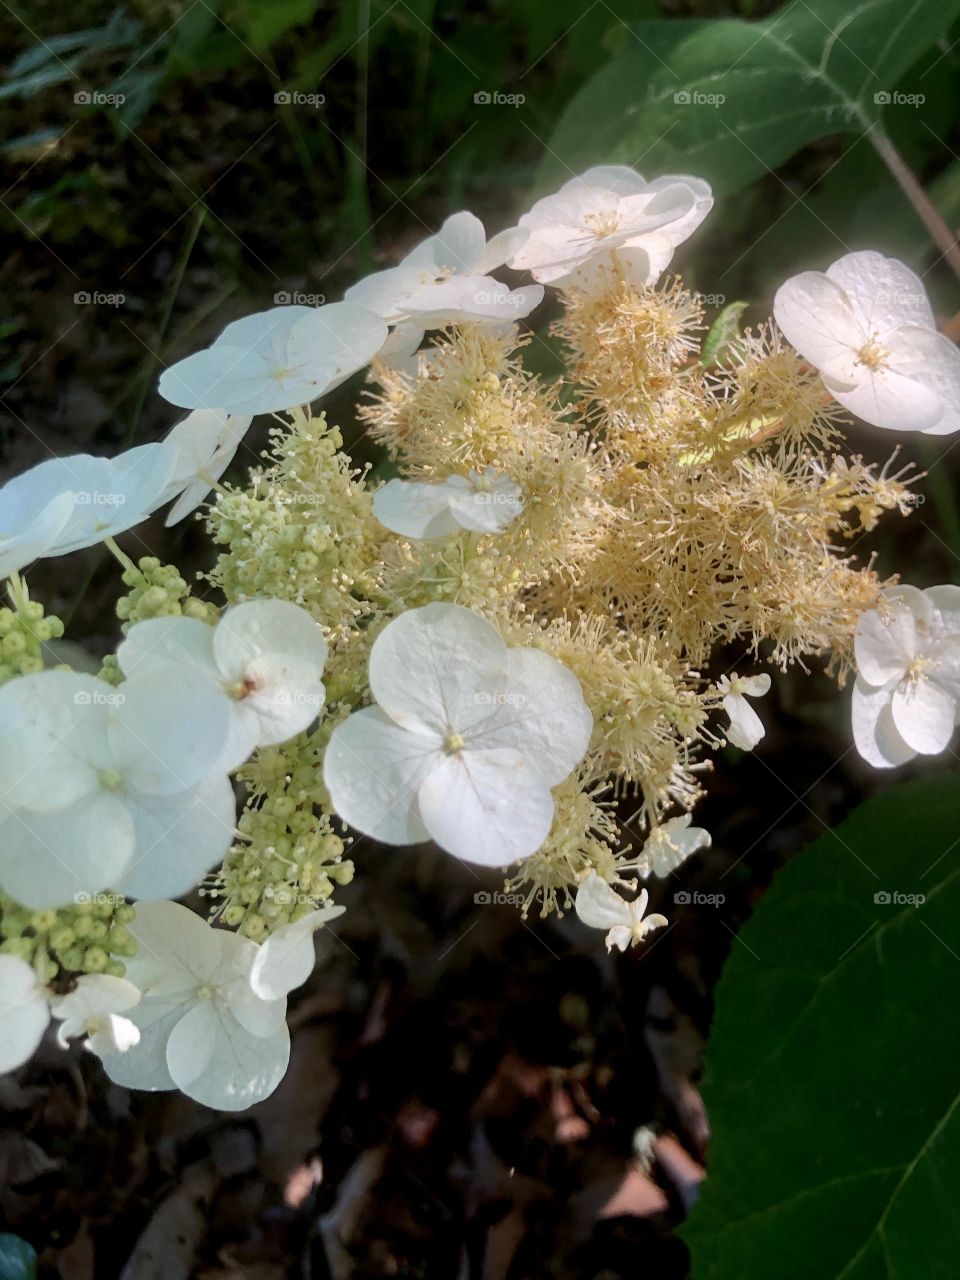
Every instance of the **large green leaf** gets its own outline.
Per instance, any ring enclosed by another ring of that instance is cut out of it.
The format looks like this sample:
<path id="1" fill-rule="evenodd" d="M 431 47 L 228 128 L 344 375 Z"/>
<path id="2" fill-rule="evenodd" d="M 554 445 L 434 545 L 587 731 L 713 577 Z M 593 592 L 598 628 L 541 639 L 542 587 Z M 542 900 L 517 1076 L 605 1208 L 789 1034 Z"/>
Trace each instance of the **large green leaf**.
<path id="1" fill-rule="evenodd" d="M 719 985 L 704 1090 L 713 1129 L 708 1178 L 683 1234 L 692 1248 L 696 1280 L 955 1280 L 960 1229 L 960 1072 L 957 1001 L 960 984 L 960 774 L 897 786 L 861 807 L 837 829 L 826 834 L 782 872 L 734 943 Z"/>
<path id="2" fill-rule="evenodd" d="M 771 17 L 759 22 L 659 20 L 634 24 L 624 36 L 623 49 L 579 91 L 561 117 L 540 173 L 544 187 L 599 162 L 622 162 L 657 172 L 688 171 L 709 178 L 719 191 L 737 190 L 822 136 L 848 132 L 858 134 L 880 126 L 884 95 L 893 95 L 911 65 L 943 35 L 960 11 L 960 0 L 792 0 Z M 899 92 L 923 92 L 920 85 Z"/>

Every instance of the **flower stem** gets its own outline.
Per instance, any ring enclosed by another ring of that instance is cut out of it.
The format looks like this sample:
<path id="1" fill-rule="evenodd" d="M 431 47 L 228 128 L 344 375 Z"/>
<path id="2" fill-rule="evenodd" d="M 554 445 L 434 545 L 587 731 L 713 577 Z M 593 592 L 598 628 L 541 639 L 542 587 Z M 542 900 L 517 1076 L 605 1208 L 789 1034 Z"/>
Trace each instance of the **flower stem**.
<path id="1" fill-rule="evenodd" d="M 960 280 L 960 246 L 955 235 L 927 194 L 913 172 L 890 139 L 878 127 L 868 133 L 872 144 L 922 221 L 956 276 Z"/>

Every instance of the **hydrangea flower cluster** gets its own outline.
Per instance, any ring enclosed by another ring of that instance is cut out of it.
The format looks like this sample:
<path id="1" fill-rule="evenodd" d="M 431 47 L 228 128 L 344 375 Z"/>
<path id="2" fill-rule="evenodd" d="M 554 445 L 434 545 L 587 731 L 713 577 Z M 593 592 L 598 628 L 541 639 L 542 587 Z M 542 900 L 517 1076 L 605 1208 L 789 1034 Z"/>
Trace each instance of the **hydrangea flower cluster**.
<path id="1" fill-rule="evenodd" d="M 0 614 L 0 1071 L 27 1060 L 56 1020 L 60 1046 L 81 1038 L 116 1082 L 143 1089 L 178 1089 L 212 1108 L 243 1109 L 275 1089 L 289 1058 L 286 999 L 315 966 L 314 937 L 344 910 L 333 898 L 362 868 L 365 841 L 400 847 L 432 842 L 437 854 L 507 871 L 506 888 L 543 914 L 568 908 L 621 952 L 668 923 L 647 909 L 650 889 L 711 843 L 692 818 L 707 752 L 760 746 L 765 722 L 752 703 L 771 689 L 769 672 L 820 654 L 841 683 L 854 670 L 853 741 L 878 768 L 946 749 L 960 715 L 960 587 L 902 587 L 841 548 L 885 514 L 912 510 L 909 469 L 877 468 L 842 452 L 844 409 L 887 431 L 941 433 L 960 429 L 960 353 L 938 332 L 920 281 L 903 265 L 866 251 L 787 281 L 775 296 L 774 321 L 732 336 L 725 316 L 705 336 L 702 300 L 664 272 L 713 207 L 709 186 L 691 175 L 646 178 L 624 166 L 600 166 L 569 182 L 492 238 L 471 212 L 456 213 L 397 265 L 353 284 L 342 301 L 316 308 L 284 306 L 233 321 L 210 346 L 166 368 L 158 391 L 187 414 L 162 440 L 107 459 L 82 455 L 43 462 L 0 488 L 0 564 L 12 606 Z M 53 648 L 64 627 L 30 596 L 21 574 L 34 561 L 102 542 L 122 563 L 118 644 L 95 676 L 66 668 Z M 113 540 L 165 506 L 169 525 L 200 509 L 217 552 L 199 599 L 177 567 L 147 556 L 134 565 Z M 393 468 L 385 482 L 349 459 L 341 432 L 314 406 L 321 395 L 367 368 L 356 416 Z M 568 373 L 546 380 L 524 366 L 524 350 L 547 290 Z M 274 415 L 269 447 L 244 485 L 222 480 L 256 414 Z M 738 670 L 715 670 L 718 651 L 738 652 Z M 208 918 L 177 901 L 198 887 Z M 507 284 L 494 272 L 528 271 L 535 283 Z"/>

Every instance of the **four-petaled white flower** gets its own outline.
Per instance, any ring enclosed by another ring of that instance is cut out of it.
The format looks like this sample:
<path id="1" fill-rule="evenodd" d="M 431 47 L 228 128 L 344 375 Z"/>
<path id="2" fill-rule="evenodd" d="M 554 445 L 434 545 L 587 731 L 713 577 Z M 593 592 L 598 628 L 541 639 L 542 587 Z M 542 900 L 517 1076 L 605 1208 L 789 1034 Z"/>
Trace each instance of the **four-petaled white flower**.
<path id="1" fill-rule="evenodd" d="M 575 676 L 556 659 L 537 649 L 508 648 L 491 623 L 462 606 L 436 603 L 403 614 L 388 625 L 373 644 L 369 664 L 369 683 L 376 705 L 357 711 L 335 729 L 325 754 L 324 775 L 336 811 L 348 824 L 388 844 L 409 844 L 433 839 L 445 850 L 466 861 L 499 867 L 534 853 L 549 833 L 555 809 L 551 790 L 568 776 L 587 750 L 593 722 Z"/>
<path id="2" fill-rule="evenodd" d="M 642 878 L 646 879 L 652 874 L 659 877 L 665 877 L 673 872 L 694 852 L 711 844 L 710 834 L 705 829 L 691 826 L 691 814 L 686 814 L 669 820 L 653 828 L 643 847 L 635 865 Z"/>
<path id="3" fill-rule="evenodd" d="M 177 448 L 177 461 L 173 475 L 164 495 L 164 502 L 177 498 L 167 517 L 164 525 L 170 527 L 187 517 L 202 504 L 232 460 L 253 419 L 248 415 L 233 416 L 220 409 L 211 410 L 201 409 L 195 411 L 173 427 L 165 441 Z"/>
<path id="4" fill-rule="evenodd" d="M 0 1075 L 12 1071 L 29 1060 L 38 1047 L 52 1017 L 64 1020 L 58 1031 L 58 1042 L 66 1049 L 70 1038 L 87 1035 L 87 1047 L 98 1054 L 123 1052 L 138 1040 L 138 1031 L 123 1015 L 139 1001 L 140 993 L 130 981 L 106 975 L 84 975 L 79 978 L 74 991 L 64 996 L 54 996 L 40 980 L 32 966 L 19 956 L 0 954 Z"/>
<path id="5" fill-rule="evenodd" d="M 139 1042 L 139 1028 L 128 1018 L 123 1016 L 138 1004 L 141 994 L 135 985 L 127 979 L 109 975 L 94 974 L 80 976 L 73 991 L 57 999 L 51 1005 L 52 1016 L 62 1021 L 57 1033 L 58 1044 L 67 1049 L 72 1038 L 85 1037 L 85 1047 L 101 1057 L 125 1052 Z"/>
<path id="6" fill-rule="evenodd" d="M 276 412 L 309 404 L 367 364 L 379 351 L 387 337 L 388 327 L 381 317 L 348 301 L 320 307 L 281 306 L 244 317 L 228 325 L 210 347 L 183 359 L 166 370 L 160 378 L 159 393 L 172 404 L 189 409 L 221 409 L 240 415 Z"/>
<path id="7" fill-rule="evenodd" d="M 759 697 L 765 695 L 771 687 L 771 678 L 767 673 L 742 678 L 734 673 L 730 676 L 722 675 L 716 687 L 723 696 L 723 706 L 730 720 L 727 738 L 731 744 L 745 751 L 752 751 L 765 734 L 765 728 L 759 716 L 747 701 L 747 697 Z"/>
<path id="8" fill-rule="evenodd" d="M 149 619 L 133 625 L 117 651 L 118 664 L 128 677 L 172 665 L 204 682 L 209 692 L 221 699 L 231 727 L 218 767 L 226 774 L 245 762 L 255 747 L 283 743 L 308 727 L 321 711 L 325 694 L 322 675 L 329 647 L 320 627 L 302 607 L 284 600 L 258 599 L 229 607 L 214 628 L 196 619 L 181 617 Z"/>
<path id="9" fill-rule="evenodd" d="M 250 986 L 250 973 L 258 952 L 257 944 L 233 932 L 212 927 L 193 912 L 174 902 L 139 903 L 131 930 L 138 943 L 137 953 L 126 962 L 127 976 L 141 992 L 140 1002 L 128 1012 L 140 1033 L 139 1041 L 124 1053 L 103 1058 L 107 1074 L 119 1085 L 151 1091 L 177 1089 L 206 1106 L 229 1111 L 243 1110 L 271 1094 L 284 1075 L 289 1057 L 289 1035 L 286 1023 L 286 997 L 264 1000 Z"/>
<path id="10" fill-rule="evenodd" d="M 773 310 L 776 321 L 788 340 L 820 373 L 825 387 L 839 403 L 868 423 L 881 428 L 943 435 L 960 429 L 960 352 L 948 338 L 938 333 L 922 281 L 902 263 L 870 250 L 843 256 L 824 272 L 803 272 L 785 282 L 776 293 Z"/>
<path id="11" fill-rule="evenodd" d="M 112 459 L 83 454 L 49 459 L 12 478 L 0 490 L 0 577 L 10 575 L 37 558 L 55 556 L 87 547 L 123 532 L 142 522 L 161 504 L 178 460 L 176 445 L 162 442 L 136 447 Z"/>
<path id="12" fill-rule="evenodd" d="M 189 891 L 229 848 L 235 825 L 235 800 L 228 778 L 215 767 L 228 742 L 230 719 L 228 703 L 202 675 L 166 663 L 115 688 L 91 676 L 53 670 L 12 679 L 0 689 L 0 883 L 6 893 L 33 909 L 59 906 L 82 894 L 112 888 L 134 897 L 175 897 Z"/>
<path id="13" fill-rule="evenodd" d="M 713 204 L 712 190 L 704 180 L 684 175 L 668 175 L 649 182 L 628 166 L 606 165 L 595 167 L 566 183 L 559 191 L 538 201 L 518 222 L 529 234 L 528 239 L 514 252 L 508 263 L 513 268 L 530 270 L 535 279 L 558 286 L 589 283 L 596 269 L 612 262 L 612 253 L 636 283 L 653 283 L 668 266 L 675 248 L 692 234 L 708 214 Z"/>
<path id="14" fill-rule="evenodd" d="M 536 285 L 511 290 L 488 273 L 502 265 L 527 237 L 520 228 L 510 228 L 487 241 L 482 221 L 467 211 L 449 216 L 438 233 L 422 242 L 396 266 L 367 276 L 345 292 L 345 299 L 377 313 L 396 328 L 381 356 L 396 364 L 416 350 L 426 330 L 442 328 L 452 324 L 512 322 L 526 317 L 542 301 L 543 289 Z"/>
<path id="15" fill-rule="evenodd" d="M 385 527 L 404 536 L 416 539 L 433 539 L 447 536 L 462 529 L 478 533 L 502 532 L 523 510 L 523 498 L 520 486 L 490 466 L 481 471 L 471 470 L 467 476 L 455 475 L 440 483 L 419 482 L 396 479 L 390 481 L 373 495 L 373 513 Z"/>
<path id="16" fill-rule="evenodd" d="M 611 885 L 595 872 L 591 872 L 578 888 L 575 900 L 575 911 L 582 922 L 590 927 L 607 930 L 606 945 L 608 952 L 615 947 L 622 952 L 629 946 L 641 942 L 650 932 L 667 925 L 668 921 L 663 915 L 655 913 L 645 917 L 649 891 L 643 888 L 632 902 L 625 900 Z"/>
<path id="17" fill-rule="evenodd" d="M 960 716 L 960 587 L 945 584 L 922 591 L 907 585 L 883 591 L 880 608 L 863 613 L 858 623 L 854 645 L 858 674 L 853 693 L 852 714 L 854 741 L 861 756 L 876 767 L 894 767 L 920 754 L 938 754 L 948 745 Z"/>

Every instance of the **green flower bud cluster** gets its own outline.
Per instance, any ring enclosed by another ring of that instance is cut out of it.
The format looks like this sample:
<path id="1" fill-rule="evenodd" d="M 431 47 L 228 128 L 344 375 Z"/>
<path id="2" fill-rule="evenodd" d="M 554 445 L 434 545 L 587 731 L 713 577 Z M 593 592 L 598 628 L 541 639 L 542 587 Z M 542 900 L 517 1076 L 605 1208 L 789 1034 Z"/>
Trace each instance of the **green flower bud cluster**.
<path id="1" fill-rule="evenodd" d="M 42 649 L 45 643 L 62 637 L 64 630 L 62 621 L 54 615 L 45 616 L 43 605 L 30 599 L 24 581 L 15 578 L 11 595 L 15 607 L 0 607 L 0 685 L 17 676 L 36 673 L 44 669 L 45 664 Z"/>
<path id="2" fill-rule="evenodd" d="M 121 895 L 110 893 L 79 896 L 76 903 L 53 909 L 33 910 L 0 893 L 0 954 L 16 955 L 32 965 L 41 981 L 48 982 L 59 976 L 75 976 L 100 973 L 121 977 L 125 974 L 124 960 L 137 952 L 136 942 L 128 927 L 134 918 L 135 910 Z"/>
<path id="3" fill-rule="evenodd" d="M 159 617 L 188 616 L 212 624 L 217 620 L 217 610 L 213 605 L 192 597 L 187 583 L 175 566 L 162 564 L 156 557 L 143 557 L 137 566 L 132 565 L 123 571 L 122 580 L 129 589 L 128 594 L 118 600 L 116 610 L 125 633 L 136 622 Z"/>
<path id="4" fill-rule="evenodd" d="M 350 883 L 354 872 L 353 862 L 343 859 L 344 840 L 334 832 L 327 814 L 317 810 L 324 798 L 319 766 L 322 747 L 313 735 L 303 734 L 289 743 L 261 749 L 238 774 L 249 786 L 251 797 L 238 825 L 244 839 L 231 849 L 215 882 L 202 892 L 215 899 L 214 914 L 243 934 L 259 942 L 280 926 L 307 915 L 330 898 L 336 885 Z"/>
<path id="5" fill-rule="evenodd" d="M 362 473 L 352 469 L 350 461 L 342 452 L 342 436 L 336 427 L 328 427 L 323 416 L 314 418 L 293 410 L 293 430 L 274 429 L 266 469 L 254 476 L 250 489 L 220 493 L 207 521 L 215 543 L 230 548 L 220 556 L 211 577 L 232 603 L 256 597 L 282 598 L 301 604 L 332 629 L 351 624 L 367 611 L 364 602 L 377 588 L 373 572 L 381 530 L 372 516 L 370 497 L 362 486 Z"/>

